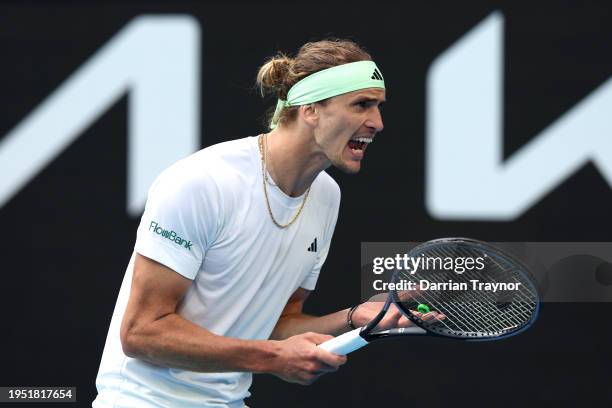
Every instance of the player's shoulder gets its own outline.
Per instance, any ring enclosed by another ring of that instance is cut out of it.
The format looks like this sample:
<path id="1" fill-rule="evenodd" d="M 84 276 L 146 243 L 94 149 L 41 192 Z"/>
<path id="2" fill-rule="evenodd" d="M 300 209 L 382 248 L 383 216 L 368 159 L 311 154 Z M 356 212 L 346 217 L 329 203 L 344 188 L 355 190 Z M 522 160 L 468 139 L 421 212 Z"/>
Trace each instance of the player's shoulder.
<path id="1" fill-rule="evenodd" d="M 257 148 L 257 141 L 255 137 L 246 137 L 216 144 L 201 150 L 184 159 L 188 164 L 209 174 L 226 174 L 227 171 L 234 172 L 246 171 L 250 173 L 254 163 L 254 155 Z"/>
<path id="2" fill-rule="evenodd" d="M 317 195 L 321 197 L 322 201 L 330 205 L 336 206 L 339 205 L 341 195 L 341 191 L 339 186 L 337 182 L 325 171 L 321 171 L 315 180 L 314 187 L 316 187 Z"/>
<path id="3" fill-rule="evenodd" d="M 164 170 L 155 181 L 153 187 L 163 186 L 167 188 L 184 190 L 214 188 L 219 189 L 249 183 L 248 176 L 254 173 L 253 149 L 257 147 L 253 137 L 247 137 L 213 145 L 194 153 L 176 162 Z"/>

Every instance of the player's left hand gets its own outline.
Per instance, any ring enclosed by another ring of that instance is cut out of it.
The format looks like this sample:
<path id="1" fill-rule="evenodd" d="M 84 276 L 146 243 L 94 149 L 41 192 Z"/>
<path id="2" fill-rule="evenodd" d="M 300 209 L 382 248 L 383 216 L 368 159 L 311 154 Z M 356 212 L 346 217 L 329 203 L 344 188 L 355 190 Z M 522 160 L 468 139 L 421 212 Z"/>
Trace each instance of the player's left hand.
<path id="1" fill-rule="evenodd" d="M 369 322 L 379 313 L 385 302 L 371 300 L 358 306 L 353 313 L 352 320 L 355 327 L 365 326 Z M 381 331 L 401 327 L 409 327 L 414 325 L 409 319 L 404 316 L 396 306 L 393 303 L 386 314 L 376 327 L 374 331 Z M 424 314 L 417 311 L 411 310 L 412 314 L 426 321 L 444 318 L 440 313 L 434 311 Z"/>

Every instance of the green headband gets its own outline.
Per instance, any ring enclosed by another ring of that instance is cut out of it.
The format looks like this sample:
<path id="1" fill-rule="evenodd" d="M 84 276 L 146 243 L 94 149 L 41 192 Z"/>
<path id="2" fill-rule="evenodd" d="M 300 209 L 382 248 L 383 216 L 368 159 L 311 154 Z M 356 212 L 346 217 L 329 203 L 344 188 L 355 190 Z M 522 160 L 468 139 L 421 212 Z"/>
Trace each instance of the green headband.
<path id="1" fill-rule="evenodd" d="M 270 129 L 276 128 L 282 110 L 286 107 L 304 105 L 320 101 L 335 96 L 362 89 L 371 88 L 380 88 L 385 89 L 383 77 L 376 65 L 373 61 L 360 61 L 336 66 L 316 72 L 302 79 L 292 86 L 288 93 L 286 101 L 279 99 L 270 125 Z"/>

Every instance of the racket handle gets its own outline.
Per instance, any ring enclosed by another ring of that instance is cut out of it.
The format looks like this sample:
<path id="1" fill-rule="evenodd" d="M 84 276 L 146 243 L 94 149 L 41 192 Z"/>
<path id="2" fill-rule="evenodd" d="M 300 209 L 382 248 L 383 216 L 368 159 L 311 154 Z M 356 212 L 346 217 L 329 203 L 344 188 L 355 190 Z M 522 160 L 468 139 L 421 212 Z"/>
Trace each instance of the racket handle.
<path id="1" fill-rule="evenodd" d="M 326 350 L 339 355 L 345 355 L 366 345 L 368 342 L 359 335 L 361 328 L 357 328 L 357 329 L 347 332 L 339 336 L 325 342 L 317 346 Z"/>

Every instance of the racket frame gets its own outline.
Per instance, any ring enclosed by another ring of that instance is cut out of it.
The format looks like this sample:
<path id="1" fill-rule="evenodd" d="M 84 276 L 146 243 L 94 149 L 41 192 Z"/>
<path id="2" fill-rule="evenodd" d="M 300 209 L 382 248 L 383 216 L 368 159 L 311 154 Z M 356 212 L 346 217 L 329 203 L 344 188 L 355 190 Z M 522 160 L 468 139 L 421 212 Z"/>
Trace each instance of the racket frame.
<path id="1" fill-rule="evenodd" d="M 416 246 L 409 251 L 408 255 L 414 255 L 426 249 L 431 249 L 432 245 L 452 243 L 457 244 L 467 244 L 473 247 L 483 249 L 485 253 L 492 253 L 498 256 L 505 257 L 510 262 L 518 266 L 522 274 L 527 278 L 526 281 L 531 283 L 531 289 L 535 296 L 535 308 L 529 321 L 525 323 L 518 328 L 499 335 L 468 335 L 454 334 L 450 333 L 442 334 L 429 330 L 428 324 L 410 311 L 405 306 L 400 300 L 396 290 L 390 290 L 388 298 L 385 304 L 386 308 L 385 313 L 391 303 L 395 304 L 402 313 L 415 324 L 427 332 L 427 335 L 433 336 L 450 338 L 467 341 L 491 341 L 505 339 L 521 333 L 528 329 L 537 320 L 540 310 L 540 296 L 536 282 L 536 280 L 527 267 L 516 258 L 499 248 L 475 239 L 462 237 L 454 237 L 450 238 L 442 238 L 428 241 Z M 396 270 L 391 281 L 395 282 L 400 272 Z M 390 334 L 383 337 L 393 337 L 406 334 L 396 333 L 398 334 Z M 378 321 L 383 318 L 377 315 Z"/>
<path id="2" fill-rule="evenodd" d="M 458 340 L 474 342 L 481 341 L 493 341 L 508 338 L 521 333 L 528 329 L 537 319 L 540 309 L 540 295 L 534 277 L 522 263 L 501 249 L 474 239 L 456 237 L 458 238 L 444 238 L 428 241 L 417 246 L 410 250 L 408 254 L 413 254 L 430 247 L 434 244 L 455 243 L 464 243 L 474 246 L 484 248 L 489 252 L 506 257 L 511 262 L 519 266 L 522 274 L 526 276 L 535 296 L 535 308 L 529 320 L 519 328 L 500 335 L 486 336 L 467 336 L 442 334 L 429 330 L 425 322 L 406 308 L 397 295 L 396 290 L 390 290 L 381 310 L 366 326 L 352 330 L 323 343 L 318 346 L 338 354 L 347 354 L 366 345 L 371 341 L 395 338 L 410 335 L 425 335 L 429 336 L 451 338 Z M 373 331 L 376 326 L 383 319 L 391 304 L 395 304 L 403 315 L 413 322 L 414 326 L 403 328 L 395 328 L 379 332 Z M 391 281 L 395 281 L 400 271 L 396 270 Z"/>

